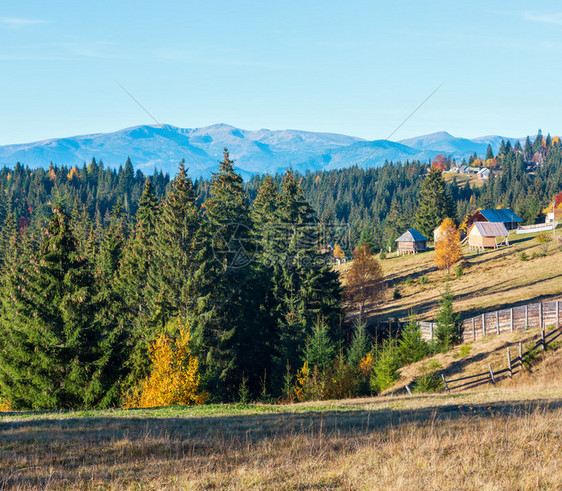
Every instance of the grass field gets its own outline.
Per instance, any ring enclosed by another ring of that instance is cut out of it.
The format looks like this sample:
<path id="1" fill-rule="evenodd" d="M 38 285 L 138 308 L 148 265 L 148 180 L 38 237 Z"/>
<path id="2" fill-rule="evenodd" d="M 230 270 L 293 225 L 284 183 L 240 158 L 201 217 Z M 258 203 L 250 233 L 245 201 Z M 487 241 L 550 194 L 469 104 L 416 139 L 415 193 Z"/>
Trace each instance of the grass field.
<path id="1" fill-rule="evenodd" d="M 499 379 L 497 385 L 486 384 L 472 390 L 447 393 L 406 395 L 403 386 L 419 373 L 420 363 L 402 369 L 402 380 L 390 390 L 394 395 L 357 399 L 284 405 L 217 405 L 130 410 L 37 412 L 0 412 L 0 489 L 408 489 L 558 489 L 562 478 L 562 349 L 556 348 L 539 357 L 532 366 L 516 373 L 513 379 Z M 534 341 L 539 334 L 533 330 L 480 339 L 468 348 L 434 356 L 448 376 L 476 373 L 492 364 L 496 370 L 505 363 L 505 347 Z"/>
<path id="2" fill-rule="evenodd" d="M 562 298 L 562 249 L 555 243 L 551 244 L 545 257 L 537 257 L 543 252 L 534 235 L 510 235 L 510 246 L 482 253 L 468 252 L 468 248 L 464 246 L 463 274 L 459 278 L 455 277 L 455 266 L 451 272 L 450 286 L 455 295 L 454 308 L 464 318 L 484 312 L 531 302 L 550 300 L 554 298 Z M 381 261 L 386 282 L 388 286 L 384 300 L 368 307 L 369 315 L 382 322 L 389 318 L 405 319 L 411 310 L 415 312 L 419 320 L 433 320 L 438 312 L 440 296 L 448 273 L 437 269 L 434 259 L 434 250 L 419 254 L 397 257 L 393 254 Z M 398 287 L 401 298 L 393 299 L 394 287 Z M 520 255 L 523 251 L 529 256 L 529 261 L 521 261 Z M 343 272 L 349 265 L 344 264 L 338 268 Z M 428 279 L 426 285 L 420 282 L 421 277 Z"/>
<path id="3" fill-rule="evenodd" d="M 60 414 L 8 414 L 0 419 L 0 488 L 47 489 L 72 488 L 107 489 L 160 489 L 164 488 L 205 489 L 225 488 L 249 489 L 556 489 L 562 481 L 562 389 L 541 392 L 498 389 L 452 395 L 431 395 L 408 397 L 386 397 L 279 407 L 266 406 L 194 408 L 170 408 L 148 411 L 81 412 Z"/>

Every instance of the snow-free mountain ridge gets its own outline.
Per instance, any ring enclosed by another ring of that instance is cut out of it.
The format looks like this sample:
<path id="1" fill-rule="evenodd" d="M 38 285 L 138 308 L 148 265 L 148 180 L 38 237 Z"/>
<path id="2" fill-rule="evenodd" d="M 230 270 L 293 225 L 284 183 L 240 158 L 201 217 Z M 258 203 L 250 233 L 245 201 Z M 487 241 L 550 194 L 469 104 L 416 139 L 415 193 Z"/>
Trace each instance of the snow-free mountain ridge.
<path id="1" fill-rule="evenodd" d="M 489 143 L 496 152 L 503 137 L 489 136 L 473 139 L 457 138 L 444 131 L 394 142 L 386 140 L 369 141 L 356 137 L 333 133 L 326 133 L 295 130 L 244 130 L 223 123 L 200 128 L 186 129 L 168 125 L 159 126 L 145 125 L 137 126 L 110 133 L 101 133 L 52 139 L 29 143 L 0 146 L 0 164 L 11 166 L 18 162 L 31 167 L 47 167 L 50 162 L 66 166 L 79 165 L 91 161 L 93 157 L 111 167 L 121 166 L 129 156 L 135 167 L 149 173 L 155 168 L 174 174 L 179 161 L 184 157 L 192 175 L 207 177 L 217 170 L 224 148 L 228 148 L 238 170 L 246 177 L 258 173 L 272 173 L 281 172 L 289 167 L 301 171 L 327 170 L 360 165 L 371 167 L 382 165 L 385 161 L 428 160 L 441 152 L 459 160 L 468 157 L 476 152 L 479 156 L 484 156 Z"/>

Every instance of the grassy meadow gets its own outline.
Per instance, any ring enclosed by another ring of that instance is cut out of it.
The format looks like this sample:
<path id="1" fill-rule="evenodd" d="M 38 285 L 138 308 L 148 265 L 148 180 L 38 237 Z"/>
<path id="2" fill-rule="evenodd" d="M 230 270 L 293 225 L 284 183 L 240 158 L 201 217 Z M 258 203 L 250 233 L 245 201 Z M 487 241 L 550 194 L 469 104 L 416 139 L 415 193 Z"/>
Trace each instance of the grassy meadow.
<path id="1" fill-rule="evenodd" d="M 543 250 L 533 234 L 517 235 L 513 232 L 509 237 L 510 246 L 480 253 L 469 251 L 467 246 L 463 247 L 464 258 L 460 263 L 464 273 L 459 277 L 455 277 L 456 264 L 449 275 L 444 271 L 438 270 L 435 264 L 435 251 L 397 257 L 395 253 L 389 254 L 381 263 L 388 288 L 383 302 L 377 302 L 367 308 L 368 314 L 380 321 L 390 318 L 406 319 L 410 311 L 414 311 L 419 320 L 433 320 L 439 309 L 439 301 L 447 276 L 451 277 L 450 286 L 455 296 L 454 303 L 455 311 L 460 312 L 463 318 L 479 314 L 485 311 L 507 308 L 531 302 L 546 301 L 562 297 L 562 248 L 554 240 L 550 245 L 546 255 L 542 256 Z M 342 273 L 349 267 L 349 263 L 345 263 L 337 267 Z M 397 286 L 402 298 L 394 299 L 393 292 Z M 529 260 L 521 261 L 521 255 L 524 251 Z"/>

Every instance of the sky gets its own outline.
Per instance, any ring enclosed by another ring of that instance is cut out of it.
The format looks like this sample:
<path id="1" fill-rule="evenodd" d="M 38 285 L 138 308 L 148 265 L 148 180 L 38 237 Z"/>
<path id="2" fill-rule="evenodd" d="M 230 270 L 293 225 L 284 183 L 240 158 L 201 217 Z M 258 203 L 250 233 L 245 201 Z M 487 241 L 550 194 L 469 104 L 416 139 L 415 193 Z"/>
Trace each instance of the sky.
<path id="1" fill-rule="evenodd" d="M 562 74 L 562 5 L 555 2 L 483 1 L 457 2 L 425 1 L 291 1 L 276 2 L 220 1 L 99 1 L 93 2 L 2 0 L 0 7 L 0 145 L 99 132 L 108 132 L 141 124 L 166 123 L 189 128 L 225 123 L 246 129 L 293 129 L 342 133 L 372 140 L 386 138 L 396 140 L 443 130 L 467 138 L 493 134 L 517 138 L 538 132 L 562 135 L 562 99 L 558 90 Z M 131 99 L 121 86 L 131 93 L 152 117 Z"/>

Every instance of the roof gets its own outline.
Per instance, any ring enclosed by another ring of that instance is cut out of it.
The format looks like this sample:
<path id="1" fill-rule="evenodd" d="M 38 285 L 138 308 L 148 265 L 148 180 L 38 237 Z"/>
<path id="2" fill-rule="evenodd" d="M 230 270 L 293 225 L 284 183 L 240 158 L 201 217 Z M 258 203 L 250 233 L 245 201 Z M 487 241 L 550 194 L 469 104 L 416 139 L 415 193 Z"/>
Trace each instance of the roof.
<path id="1" fill-rule="evenodd" d="M 429 240 L 420 233 L 420 232 L 415 229 L 409 229 L 402 235 L 397 239 L 396 238 L 396 242 L 414 242 L 427 241 Z"/>
<path id="2" fill-rule="evenodd" d="M 474 222 L 469 232 L 470 236 L 475 229 L 481 236 L 488 237 L 504 237 L 510 235 L 502 222 Z"/>
<path id="3" fill-rule="evenodd" d="M 506 223 L 525 222 L 510 209 L 491 209 L 487 210 L 478 210 L 484 217 L 488 222 L 501 222 Z"/>

